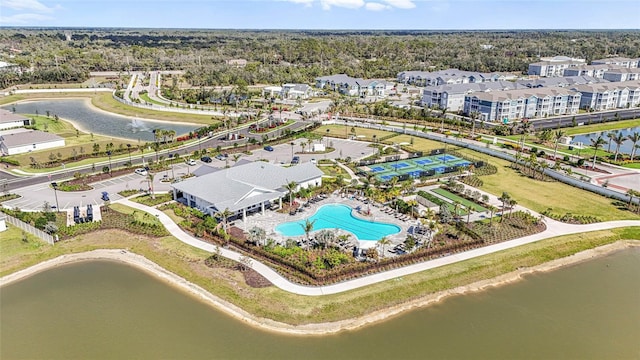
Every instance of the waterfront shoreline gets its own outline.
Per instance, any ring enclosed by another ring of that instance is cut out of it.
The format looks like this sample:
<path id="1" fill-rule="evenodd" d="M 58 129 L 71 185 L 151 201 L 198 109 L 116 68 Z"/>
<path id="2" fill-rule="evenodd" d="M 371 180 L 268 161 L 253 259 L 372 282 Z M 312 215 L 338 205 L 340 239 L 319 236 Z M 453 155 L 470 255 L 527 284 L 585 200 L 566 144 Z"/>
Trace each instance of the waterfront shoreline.
<path id="1" fill-rule="evenodd" d="M 385 309 L 354 318 L 332 322 L 297 325 L 293 325 L 254 316 L 233 304 L 218 297 L 196 284 L 190 282 L 142 256 L 125 250 L 116 250 L 101 249 L 80 253 L 63 255 L 43 262 L 0 278 L 0 288 L 44 271 L 68 264 L 86 261 L 103 260 L 120 262 L 143 271 L 183 291 L 230 316 L 248 325 L 262 330 L 291 335 L 309 335 L 316 336 L 336 334 L 340 332 L 357 330 L 367 326 L 379 323 L 412 310 L 435 304 L 451 296 L 473 293 L 515 282 L 521 279 L 524 275 L 550 271 L 607 255 L 620 250 L 633 247 L 640 247 L 640 240 L 621 240 L 614 243 L 587 250 L 531 267 L 519 269 L 493 278 L 477 281 L 470 284 L 434 293 Z"/>

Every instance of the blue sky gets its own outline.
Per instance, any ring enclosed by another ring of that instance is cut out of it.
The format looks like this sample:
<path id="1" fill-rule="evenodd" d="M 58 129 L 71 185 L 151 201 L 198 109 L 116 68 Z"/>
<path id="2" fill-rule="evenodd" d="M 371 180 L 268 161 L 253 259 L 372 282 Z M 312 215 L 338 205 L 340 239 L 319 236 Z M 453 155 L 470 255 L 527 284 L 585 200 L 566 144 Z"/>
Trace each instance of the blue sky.
<path id="1" fill-rule="evenodd" d="M 108 27 L 239 29 L 414 29 L 418 30 L 459 29 L 640 29 L 640 0 L 393 0 L 177 0 L 0 0 L 0 26 Z"/>

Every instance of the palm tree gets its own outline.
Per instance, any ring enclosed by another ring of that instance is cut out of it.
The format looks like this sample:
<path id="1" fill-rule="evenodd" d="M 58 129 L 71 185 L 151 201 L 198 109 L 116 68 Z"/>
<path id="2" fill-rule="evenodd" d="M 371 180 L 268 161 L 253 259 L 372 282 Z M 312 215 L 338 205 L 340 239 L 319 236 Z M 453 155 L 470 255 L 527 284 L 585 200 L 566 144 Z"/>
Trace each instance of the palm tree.
<path id="1" fill-rule="evenodd" d="M 635 190 L 631 189 L 629 189 L 626 194 L 630 197 L 629 198 L 628 209 L 631 210 L 632 208 L 633 201 L 633 197 L 635 196 L 637 192 Z"/>
<path id="2" fill-rule="evenodd" d="M 151 193 L 152 200 L 153 199 L 155 199 L 155 195 L 153 187 L 153 183 L 155 174 L 151 173 L 152 172 L 147 172 L 147 175 L 144 181 L 143 179 L 141 182 L 147 182 L 148 187 Z"/>
<path id="3" fill-rule="evenodd" d="M 309 233 L 310 234 L 313 230 L 314 224 L 316 220 L 310 221 L 308 220 L 310 219 L 306 219 L 304 224 L 300 224 L 300 225 L 305 233 L 306 241 L 306 246 L 308 250 L 310 243 Z"/>
<path id="4" fill-rule="evenodd" d="M 418 204 L 416 200 L 415 199 L 413 200 L 409 200 L 405 203 L 409 206 L 410 206 L 411 212 L 411 217 L 413 220 L 414 216 L 414 210 L 415 208 Z"/>
<path id="5" fill-rule="evenodd" d="M 382 237 L 378 242 L 378 243 L 382 248 L 382 257 L 385 257 L 385 248 L 386 246 L 391 244 L 391 241 L 385 236 L 386 237 Z"/>
<path id="6" fill-rule="evenodd" d="M 492 223 L 494 212 L 498 209 L 495 206 L 491 205 L 486 205 L 485 207 L 490 213 L 490 227 L 492 227 Z"/>
<path id="7" fill-rule="evenodd" d="M 614 161 L 617 161 L 617 156 L 618 156 L 621 145 L 627 140 L 627 137 L 626 137 L 620 132 L 612 139 L 613 141 L 616 145 L 616 149 L 614 159 Z"/>
<path id="8" fill-rule="evenodd" d="M 467 205 L 466 207 L 467 215 L 467 220 L 466 224 L 468 225 L 470 221 L 470 214 L 471 216 L 472 207 L 471 205 Z"/>
<path id="9" fill-rule="evenodd" d="M 293 194 L 298 185 L 295 181 L 292 181 L 283 186 L 288 190 L 290 199 L 290 207 L 293 207 Z"/>
<path id="10" fill-rule="evenodd" d="M 564 131 L 560 130 L 558 130 L 554 132 L 555 145 L 554 149 L 554 153 L 553 158 L 556 163 L 558 163 L 556 156 L 560 139 L 565 135 Z"/>
<path id="11" fill-rule="evenodd" d="M 545 169 L 549 167 L 549 165 L 546 160 L 542 159 L 538 161 L 538 167 L 540 171 L 541 180 L 544 180 L 544 173 Z"/>
<path id="12" fill-rule="evenodd" d="M 461 205 L 461 203 L 457 200 L 456 199 L 453 203 L 454 207 L 454 216 L 456 219 L 460 216 L 459 211 L 458 211 Z"/>
<path id="13" fill-rule="evenodd" d="M 612 141 L 613 143 L 613 140 L 616 136 L 616 132 L 614 131 L 606 134 L 606 137 L 609 139 L 608 143 L 608 147 L 607 152 L 610 152 Z"/>
<path id="14" fill-rule="evenodd" d="M 510 199 L 509 202 L 510 209 L 509 210 L 509 216 L 510 218 L 513 210 L 513 209 L 518 202 L 516 200 L 512 199 Z"/>
<path id="15" fill-rule="evenodd" d="M 511 200 L 511 196 L 506 192 L 503 192 L 501 196 L 498 200 L 500 200 L 502 203 L 502 216 L 500 222 L 502 222 L 505 214 L 504 213 L 505 207 L 507 203 Z"/>
<path id="16" fill-rule="evenodd" d="M 603 137 L 600 135 L 595 139 L 590 139 L 592 145 L 594 149 L 594 154 L 592 168 L 595 169 L 595 165 L 597 156 L 597 150 L 606 142 Z"/>
<path id="17" fill-rule="evenodd" d="M 222 219 L 225 233 L 228 233 L 228 219 L 233 213 L 227 208 L 223 209 L 225 210 L 221 210 L 215 213 L 214 217 Z"/>
<path id="18" fill-rule="evenodd" d="M 640 134 L 639 132 L 635 132 L 627 136 L 627 139 L 631 141 L 633 143 L 631 155 L 631 161 L 633 161 L 635 154 L 636 149 L 638 148 L 637 143 L 640 142 Z"/>

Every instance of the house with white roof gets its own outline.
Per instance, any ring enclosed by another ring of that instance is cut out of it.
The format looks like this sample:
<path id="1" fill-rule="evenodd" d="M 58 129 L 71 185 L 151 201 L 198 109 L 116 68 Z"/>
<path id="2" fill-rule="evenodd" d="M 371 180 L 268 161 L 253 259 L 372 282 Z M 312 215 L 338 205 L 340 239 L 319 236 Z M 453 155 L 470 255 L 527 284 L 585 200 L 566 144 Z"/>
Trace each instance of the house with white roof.
<path id="1" fill-rule="evenodd" d="M 581 61 L 571 60 L 566 60 L 564 61 L 542 61 L 529 64 L 528 69 L 528 75 L 531 75 L 543 77 L 551 77 L 564 76 L 564 71 L 569 68 L 574 67 L 581 66 L 585 63 Z"/>
<path id="2" fill-rule="evenodd" d="M 175 199 L 186 202 L 188 206 L 196 208 L 213 217 L 217 212 L 227 209 L 233 214 L 228 218 L 239 218 L 246 219 L 247 214 L 259 211 L 263 212 L 277 202 L 281 205 L 283 197 L 287 201 L 288 191 L 285 186 L 293 181 L 297 184 L 295 192 L 302 188 L 321 186 L 323 172 L 310 162 L 304 163 L 289 167 L 282 167 L 265 162 L 257 161 L 220 170 L 197 177 L 185 180 L 171 185 Z"/>
<path id="3" fill-rule="evenodd" d="M 405 71 L 397 74 L 397 81 L 402 83 L 415 85 L 418 86 L 435 86 L 449 84 L 457 84 L 478 83 L 499 81 L 503 81 L 513 77 L 511 75 L 498 73 L 486 73 L 460 70 L 456 69 L 449 69 L 432 72 L 422 71 Z"/>
<path id="4" fill-rule="evenodd" d="M 280 94 L 283 99 L 307 99 L 312 96 L 312 89 L 309 85 L 305 84 L 283 84 Z"/>

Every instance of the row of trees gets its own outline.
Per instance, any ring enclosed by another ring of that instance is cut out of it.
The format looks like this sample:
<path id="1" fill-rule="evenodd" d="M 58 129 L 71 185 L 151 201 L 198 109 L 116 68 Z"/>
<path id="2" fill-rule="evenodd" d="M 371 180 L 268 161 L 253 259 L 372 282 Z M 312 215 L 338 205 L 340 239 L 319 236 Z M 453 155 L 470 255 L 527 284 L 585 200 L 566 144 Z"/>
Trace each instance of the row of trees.
<path id="1" fill-rule="evenodd" d="M 296 82 L 312 82 L 315 77 L 339 73 L 366 78 L 395 78 L 397 73 L 406 70 L 424 70 L 452 68 L 481 72 L 504 71 L 525 72 L 529 63 L 539 60 L 539 56 L 569 55 L 585 58 L 589 61 L 612 55 L 640 58 L 640 39 L 634 31 L 513 31 L 461 32 L 399 31 L 323 31 L 238 31 L 226 30 L 204 31 L 179 30 L 73 29 L 66 34 L 59 29 L 11 29 L 0 29 L 0 42 L 8 52 L 10 47 L 16 56 L 11 61 L 22 70 L 24 75 L 2 74 L 0 81 L 3 88 L 18 82 L 55 82 L 86 78 L 89 71 L 111 71 L 183 69 L 187 71 L 187 79 L 196 86 Z M 243 69 L 227 65 L 226 59 L 244 58 L 249 62 Z M 485 44 L 493 45 L 490 49 L 480 46 Z"/>

